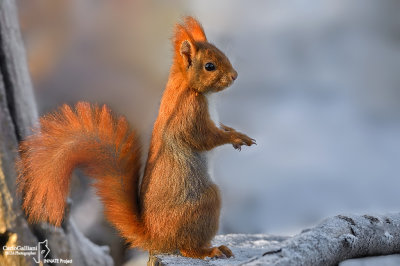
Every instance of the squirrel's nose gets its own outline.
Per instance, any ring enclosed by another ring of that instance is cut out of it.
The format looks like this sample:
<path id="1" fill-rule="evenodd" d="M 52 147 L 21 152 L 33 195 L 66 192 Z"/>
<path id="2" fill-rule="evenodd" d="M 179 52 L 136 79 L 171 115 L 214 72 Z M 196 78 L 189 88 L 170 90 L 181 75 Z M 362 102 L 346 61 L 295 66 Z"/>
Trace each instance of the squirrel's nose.
<path id="1" fill-rule="evenodd" d="M 235 70 L 231 75 L 231 77 L 233 81 L 237 79 L 238 75 L 238 74 Z"/>

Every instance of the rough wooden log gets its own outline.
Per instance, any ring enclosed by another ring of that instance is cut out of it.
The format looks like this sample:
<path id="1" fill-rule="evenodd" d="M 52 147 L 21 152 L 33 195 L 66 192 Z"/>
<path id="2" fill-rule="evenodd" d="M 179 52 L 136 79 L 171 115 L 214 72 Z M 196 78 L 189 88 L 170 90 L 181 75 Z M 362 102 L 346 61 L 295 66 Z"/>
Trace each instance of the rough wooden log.
<path id="1" fill-rule="evenodd" d="M 305 230 L 298 235 L 286 239 L 259 235 L 253 236 L 239 235 L 217 236 L 214 245 L 227 244 L 235 254 L 236 258 L 224 259 L 202 260 L 190 259 L 172 255 L 157 255 L 150 257 L 149 265 L 265 265 L 335 265 L 347 259 L 400 253 L 400 213 L 377 216 L 369 215 L 340 215 L 327 219 L 317 226 L 311 229 Z"/>
<path id="2" fill-rule="evenodd" d="M 15 200 L 15 181 L 16 173 L 13 166 L 17 155 L 17 149 L 18 143 L 13 122 L 8 108 L 7 99 L 3 75 L 1 70 L 0 75 L 0 196 L 0 246 L 15 246 L 22 243 L 26 245 L 33 246 L 37 245 L 37 241 L 35 237 L 31 232 L 19 207 L 19 205 Z M 4 256 L 1 248 L 0 253 L 0 265 L 33 265 L 34 261 L 25 257 L 17 256 Z"/>
<path id="3" fill-rule="evenodd" d="M 0 65 L 6 92 L 7 102 L 7 106 L 10 112 L 11 118 L 15 127 L 15 133 L 18 140 L 27 136 L 30 132 L 30 128 L 37 120 L 38 116 L 33 94 L 32 86 L 28 70 L 25 51 L 23 45 L 20 33 L 16 7 L 14 0 L 2 0 L 0 3 L 0 41 L 1 45 L 0 56 Z"/>
<path id="4" fill-rule="evenodd" d="M 19 201 L 15 194 L 15 187 L 16 173 L 14 167 L 15 161 L 18 155 L 18 141 L 30 134 L 30 129 L 37 121 L 38 116 L 27 66 L 25 53 L 20 34 L 15 2 L 14 0 L 0 0 L 0 7 L 0 247 L 0 265 L 37 265 L 31 257 L 7 255 L 3 251 L 2 246 L 37 246 L 38 242 L 47 239 L 50 250 L 49 258 L 73 259 L 73 265 L 112 265 L 113 263 L 107 247 L 100 247 L 93 244 L 79 232 L 69 217 L 66 218 L 62 228 L 56 228 L 43 224 L 29 227 L 21 210 Z"/>
<path id="5" fill-rule="evenodd" d="M 280 244 L 290 237 L 263 235 L 230 234 L 228 235 L 217 235 L 212 242 L 213 246 L 226 245 L 232 250 L 235 255 L 236 256 L 228 259 L 212 259 L 208 258 L 204 260 L 187 258 L 177 255 L 159 254 L 149 256 L 148 266 L 165 265 L 239 265 L 246 262 L 252 261 L 266 253 L 275 251 L 280 249 Z"/>

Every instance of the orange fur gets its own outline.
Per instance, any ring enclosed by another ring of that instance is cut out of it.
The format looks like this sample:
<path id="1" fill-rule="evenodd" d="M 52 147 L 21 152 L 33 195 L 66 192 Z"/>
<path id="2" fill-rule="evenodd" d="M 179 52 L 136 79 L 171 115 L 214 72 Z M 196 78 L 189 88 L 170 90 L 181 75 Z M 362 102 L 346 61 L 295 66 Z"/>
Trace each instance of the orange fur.
<path id="1" fill-rule="evenodd" d="M 82 102 L 77 104 L 73 111 L 68 105 L 62 106 L 59 111 L 41 118 L 40 123 L 41 127 L 34 134 L 21 143 L 20 148 L 21 159 L 18 163 L 19 174 L 17 182 L 19 190 L 24 196 L 23 206 L 31 222 L 42 221 L 47 221 L 59 226 L 63 219 L 65 203 L 69 188 L 70 177 L 74 167 L 82 167 L 88 175 L 96 179 L 97 192 L 104 204 L 106 216 L 129 242 L 140 246 L 146 237 L 137 204 L 137 185 L 139 177 L 140 161 L 140 148 L 136 134 L 128 129 L 128 125 L 125 117 L 115 118 L 107 107 L 92 106 L 87 103 Z"/>
<path id="2" fill-rule="evenodd" d="M 253 139 L 224 125 L 220 128 L 211 120 L 209 112 L 208 95 L 222 90 L 231 85 L 238 75 L 224 54 L 213 45 L 208 43 L 201 25 L 193 18 L 187 17 L 182 24 L 177 24 L 173 41 L 175 52 L 168 82 L 161 103 L 158 117 L 154 125 L 151 142 L 139 196 L 138 189 L 140 158 L 139 144 L 136 135 L 130 131 L 124 118 L 115 119 L 106 106 L 102 108 L 79 102 L 73 110 L 65 104 L 60 111 L 41 118 L 41 129 L 21 144 L 21 159 L 18 165 L 19 171 L 18 186 L 24 197 L 23 206 L 31 221 L 45 220 L 57 225 L 62 221 L 71 172 L 75 167 L 82 166 L 88 175 L 96 179 L 97 192 L 104 203 L 106 216 L 132 245 L 154 252 L 174 252 L 179 250 L 182 255 L 199 258 L 210 257 L 233 256 L 232 252 L 225 246 L 211 247 L 210 243 L 217 231 L 221 204 L 219 189 L 212 181 L 208 173 L 206 152 L 220 145 L 231 143 L 237 150 L 243 145 L 251 145 L 255 143 Z M 214 63 L 215 69 L 207 70 L 205 64 Z"/>
<path id="3" fill-rule="evenodd" d="M 192 17 L 186 17 L 184 20 L 184 26 L 186 29 L 190 34 L 195 41 L 201 42 L 205 42 L 208 40 L 207 39 L 202 26 L 201 25 L 197 20 Z"/>

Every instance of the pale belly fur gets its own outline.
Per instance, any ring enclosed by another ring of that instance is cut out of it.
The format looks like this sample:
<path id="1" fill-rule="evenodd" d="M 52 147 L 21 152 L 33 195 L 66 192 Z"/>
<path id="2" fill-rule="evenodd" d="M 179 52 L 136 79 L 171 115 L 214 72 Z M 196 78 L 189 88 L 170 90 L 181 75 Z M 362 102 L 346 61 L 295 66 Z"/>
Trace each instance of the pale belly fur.
<path id="1" fill-rule="evenodd" d="M 217 105 L 218 95 L 215 93 L 207 93 L 206 96 L 208 104 L 208 108 L 211 120 L 215 123 L 216 126 L 219 127 L 219 118 L 217 110 Z M 210 176 L 211 180 L 214 180 L 214 159 L 215 155 L 214 150 L 209 151 L 203 153 L 205 157 L 208 162 L 208 172 Z"/>

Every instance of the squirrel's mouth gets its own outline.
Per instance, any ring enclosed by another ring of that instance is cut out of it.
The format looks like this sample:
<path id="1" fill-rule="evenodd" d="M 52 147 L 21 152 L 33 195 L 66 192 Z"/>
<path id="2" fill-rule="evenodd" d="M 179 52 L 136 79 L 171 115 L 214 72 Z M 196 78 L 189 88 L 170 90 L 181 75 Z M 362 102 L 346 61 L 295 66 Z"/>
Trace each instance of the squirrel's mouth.
<path id="1" fill-rule="evenodd" d="M 223 87 L 226 88 L 230 87 L 234 82 L 234 80 L 232 79 L 224 78 L 226 79 L 222 80 L 223 84 Z"/>
<path id="2" fill-rule="evenodd" d="M 233 84 L 233 81 L 229 81 L 216 88 L 215 89 L 214 91 L 217 92 L 221 91 L 228 88 L 229 87 Z"/>
<path id="3" fill-rule="evenodd" d="M 217 92 L 221 91 L 229 87 L 233 84 L 235 79 L 231 78 L 228 76 L 223 76 L 222 78 L 218 80 L 218 81 L 213 87 L 210 91 Z"/>

